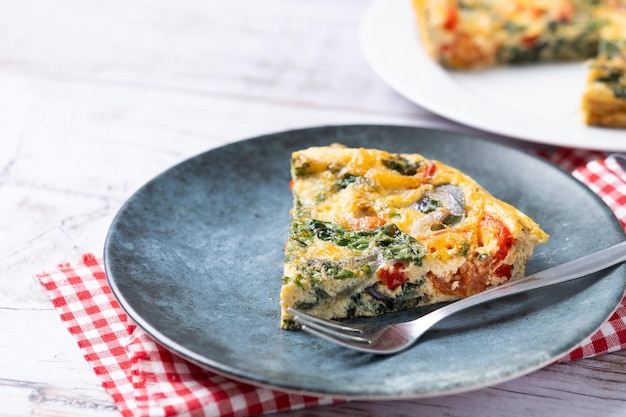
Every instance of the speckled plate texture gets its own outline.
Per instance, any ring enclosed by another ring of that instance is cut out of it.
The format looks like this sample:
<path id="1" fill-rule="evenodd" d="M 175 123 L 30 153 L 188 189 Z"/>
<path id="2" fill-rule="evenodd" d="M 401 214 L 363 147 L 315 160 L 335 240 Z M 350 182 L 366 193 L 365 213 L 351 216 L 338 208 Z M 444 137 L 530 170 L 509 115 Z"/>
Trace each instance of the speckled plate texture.
<path id="1" fill-rule="evenodd" d="M 112 290 L 131 318 L 164 346 L 195 363 L 233 378 L 286 391 L 349 398 L 385 399 L 427 397 L 471 390 L 512 379 L 552 363 L 597 329 L 607 319 L 621 299 L 626 281 L 626 267 L 621 266 L 575 281 L 518 295 L 471 309 L 444 320 L 411 349 L 397 355 L 381 357 L 349 350 L 304 333 L 280 330 L 279 305 L 284 242 L 287 238 L 292 197 L 289 188 L 290 152 L 311 146 L 341 143 L 353 147 L 373 147 L 394 152 L 418 153 L 464 170 L 496 196 L 530 214 L 551 236 L 550 242 L 537 248 L 526 269 L 529 274 L 620 242 L 625 235 L 611 212 L 593 193 L 567 173 L 534 156 L 497 143 L 448 132 L 401 126 L 360 125 L 320 127 L 276 133 L 235 143 L 199 155 L 172 167 L 142 187 L 124 204 L 111 225 L 104 248 L 106 270 Z M 382 322 L 404 320 L 422 315 L 427 309 L 419 309 L 369 320 Z"/>

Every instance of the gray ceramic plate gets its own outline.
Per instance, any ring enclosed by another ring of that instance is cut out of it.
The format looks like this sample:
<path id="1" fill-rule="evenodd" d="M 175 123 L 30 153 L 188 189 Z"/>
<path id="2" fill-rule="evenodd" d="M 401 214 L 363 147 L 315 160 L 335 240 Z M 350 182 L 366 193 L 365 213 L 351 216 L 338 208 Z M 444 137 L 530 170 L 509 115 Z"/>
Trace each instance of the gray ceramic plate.
<path id="1" fill-rule="evenodd" d="M 618 267 L 580 280 L 516 296 L 463 312 L 442 322 L 412 349 L 391 357 L 379 357 L 344 349 L 301 332 L 289 332 L 279 329 L 279 291 L 282 275 L 282 257 L 292 201 L 289 186 L 290 153 L 295 149 L 338 142 L 351 146 L 375 147 L 395 152 L 416 152 L 463 169 L 498 197 L 528 212 L 552 236 L 550 242 L 537 249 L 527 268 L 531 273 L 622 241 L 624 233 L 611 212 L 595 195 L 569 175 L 536 157 L 499 144 L 452 133 L 400 126 L 334 126 L 284 132 L 243 141 L 203 153 L 167 170 L 140 189 L 121 209 L 110 228 L 105 247 L 105 264 L 111 288 L 130 317 L 164 346 L 199 365 L 240 380 L 288 391 L 351 398 L 385 399 L 429 396 L 469 390 L 494 384 L 528 373 L 558 359 L 601 325 L 618 305 L 625 288 L 626 267 Z M 399 320 L 423 314 L 423 309 L 372 320 Z"/>

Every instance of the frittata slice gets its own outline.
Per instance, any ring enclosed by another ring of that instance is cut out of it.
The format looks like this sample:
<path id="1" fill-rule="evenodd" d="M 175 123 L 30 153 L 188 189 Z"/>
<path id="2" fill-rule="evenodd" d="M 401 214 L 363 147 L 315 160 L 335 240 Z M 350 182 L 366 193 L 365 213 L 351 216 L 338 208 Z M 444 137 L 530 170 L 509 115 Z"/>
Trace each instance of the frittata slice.
<path id="1" fill-rule="evenodd" d="M 537 245 L 546 241 L 549 237 L 533 220 L 512 206 L 495 198 L 468 176 L 442 162 L 428 159 L 418 154 L 396 154 L 374 149 L 348 148 L 341 145 L 314 147 L 293 153 L 291 163 L 293 205 L 290 230 L 285 250 L 284 273 L 281 291 L 281 328 L 294 330 L 299 327 L 287 309 L 291 307 L 322 318 L 333 319 L 368 316 L 467 297 L 524 275 L 526 262 Z"/>
<path id="2" fill-rule="evenodd" d="M 586 88 L 582 100 L 582 108 L 585 124 L 606 127 L 626 127 L 626 3 L 620 7 L 611 9 L 605 12 L 610 16 L 610 22 L 602 29 L 600 46 L 598 56 L 589 62 L 589 68 Z"/>

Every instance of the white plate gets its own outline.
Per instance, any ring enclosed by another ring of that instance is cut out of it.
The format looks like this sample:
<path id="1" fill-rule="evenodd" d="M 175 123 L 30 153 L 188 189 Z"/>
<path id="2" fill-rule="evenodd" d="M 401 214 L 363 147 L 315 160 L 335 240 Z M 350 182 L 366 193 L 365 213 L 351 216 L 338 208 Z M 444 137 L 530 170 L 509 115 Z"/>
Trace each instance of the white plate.
<path id="1" fill-rule="evenodd" d="M 583 62 L 546 64 L 499 68 L 469 72 L 460 72 L 446 70 L 430 59 L 420 43 L 415 17 L 409 0 L 374 0 L 362 19 L 360 34 L 361 45 L 365 58 L 373 69 L 388 85 L 413 102 L 448 119 L 476 128 L 518 139 L 552 145 L 591 149 L 626 151 L 626 130 L 589 127 L 583 124 L 579 111 L 580 99 L 585 85 L 586 67 Z"/>

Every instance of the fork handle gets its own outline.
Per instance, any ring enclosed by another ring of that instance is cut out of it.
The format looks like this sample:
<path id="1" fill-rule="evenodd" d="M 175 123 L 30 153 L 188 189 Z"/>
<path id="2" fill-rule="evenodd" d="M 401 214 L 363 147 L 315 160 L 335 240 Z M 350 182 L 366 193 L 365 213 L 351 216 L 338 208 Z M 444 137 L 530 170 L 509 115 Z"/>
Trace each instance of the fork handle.
<path id="1" fill-rule="evenodd" d="M 539 288 L 580 278 L 626 261 L 626 241 L 577 259 L 502 285 L 444 306 L 418 319 L 423 324 L 428 323 L 428 327 L 448 316 L 464 309 L 489 301 Z M 421 333 L 421 329 L 415 329 L 416 332 Z M 410 322 L 406 324 L 410 327 Z"/>

